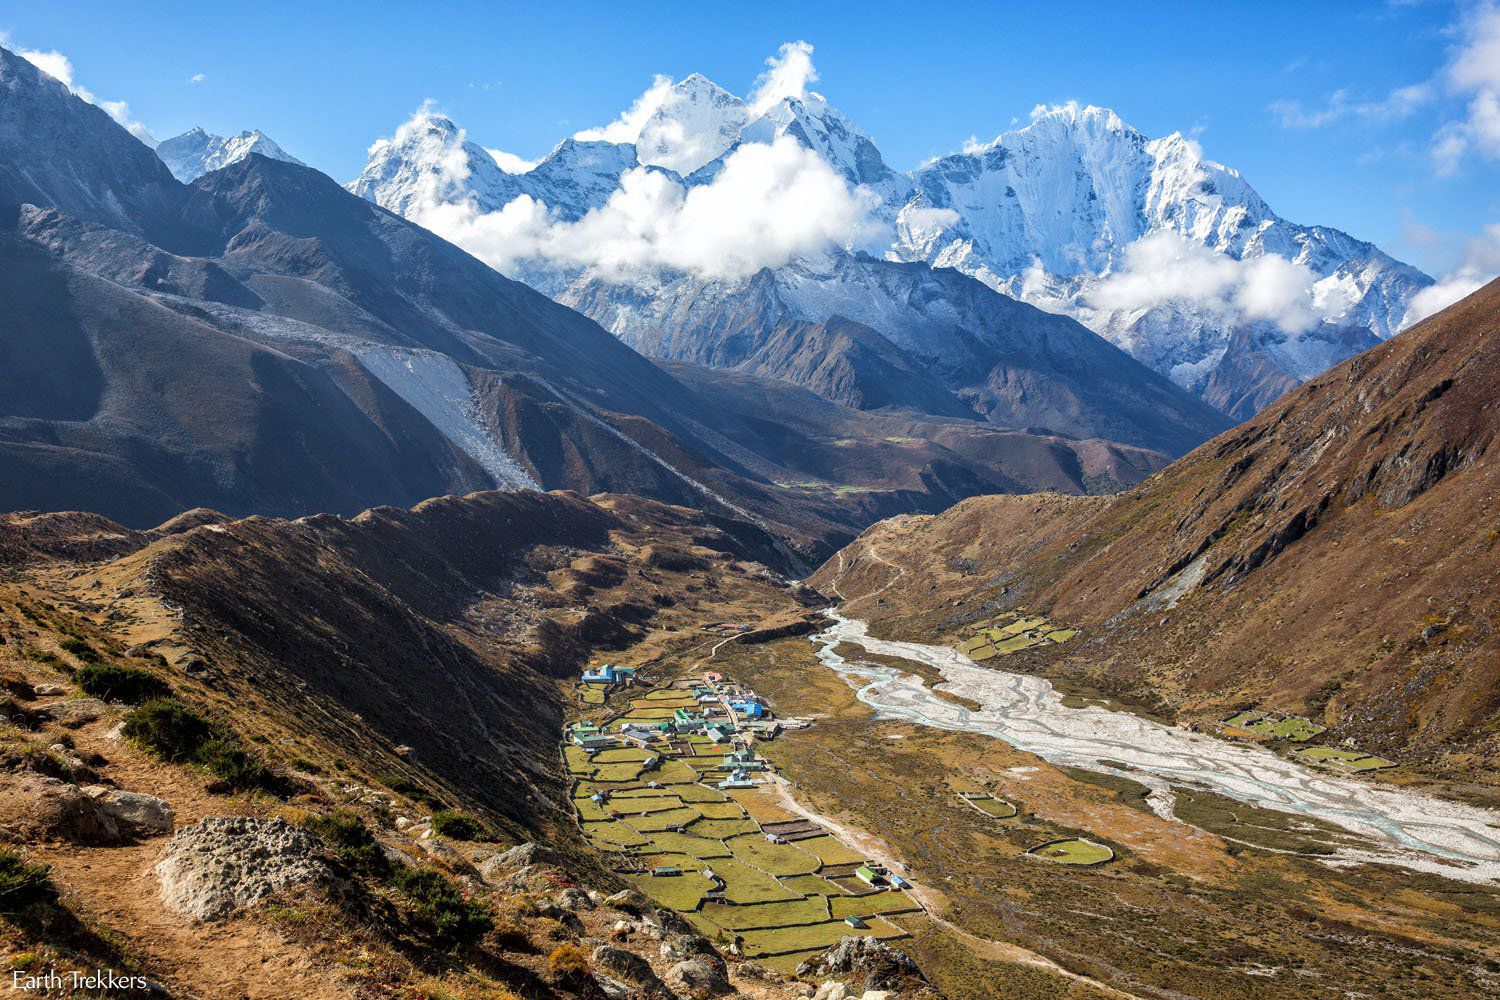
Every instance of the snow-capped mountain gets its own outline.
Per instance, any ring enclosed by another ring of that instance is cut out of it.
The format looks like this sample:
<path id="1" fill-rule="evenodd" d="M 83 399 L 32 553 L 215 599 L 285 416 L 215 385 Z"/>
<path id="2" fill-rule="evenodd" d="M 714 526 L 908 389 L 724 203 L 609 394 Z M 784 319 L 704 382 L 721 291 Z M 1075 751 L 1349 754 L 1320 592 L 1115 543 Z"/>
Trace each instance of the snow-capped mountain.
<path id="1" fill-rule="evenodd" d="M 478 210 L 493 213 L 524 194 L 541 202 L 563 219 L 575 220 L 600 205 L 618 188 L 623 172 L 637 165 L 636 147 L 630 144 L 566 138 L 540 164 L 522 174 L 505 171 L 489 151 L 468 139 L 465 131 L 442 115 L 420 113 L 398 129 L 392 138 L 382 138 L 372 145 L 364 171 L 346 187 L 355 194 L 408 218 L 417 218 L 425 206 L 472 201 Z"/>
<path id="2" fill-rule="evenodd" d="M 156 148 L 157 154 L 180 182 L 189 183 L 205 174 L 239 161 L 252 153 L 297 164 L 303 163 L 284 151 L 278 144 L 258 130 L 242 131 L 238 135 L 226 137 L 210 133 L 198 126 L 180 135 L 161 142 Z"/>
<path id="3" fill-rule="evenodd" d="M 744 128 L 739 141 L 769 143 L 782 136 L 791 136 L 801 145 L 816 152 L 853 185 L 865 185 L 881 197 L 883 214 L 893 217 L 898 207 L 906 201 L 912 189 L 911 179 L 890 169 L 871 138 L 859 129 L 840 112 L 830 106 L 822 95 L 809 91 L 804 95 L 784 98 Z"/>
<path id="4" fill-rule="evenodd" d="M 1341 360 L 1348 346 L 1360 349 L 1399 330 L 1413 294 L 1431 281 L 1423 273 L 1336 229 L 1299 225 L 1280 218 L 1238 172 L 1205 158 L 1198 144 L 1176 133 L 1153 141 L 1104 108 L 1070 105 L 1051 109 L 1023 129 L 1003 134 L 987 145 L 937 159 L 913 171 L 914 194 L 901 210 L 893 257 L 963 270 L 999 290 L 1053 311 L 1066 312 L 1182 385 L 1203 390 L 1241 327 L 1298 382 Z M 1245 263 L 1276 257 L 1295 266 L 1260 275 L 1267 284 L 1283 278 L 1307 283 L 1306 303 L 1285 302 L 1303 315 L 1222 307 L 1220 291 L 1256 292 L 1256 273 L 1236 274 L 1231 261 Z M 1132 289 L 1130 282 L 1152 264 L 1159 268 L 1207 266 L 1208 295 L 1191 279 Z M 1155 261 L 1139 259 L 1142 246 L 1164 251 Z"/>
<path id="5" fill-rule="evenodd" d="M 790 269 L 778 285 L 797 288 L 795 319 L 815 323 L 872 312 L 883 318 L 874 328 L 904 350 L 935 358 L 942 345 L 920 339 L 904 302 L 870 302 L 863 296 L 888 294 L 885 283 L 854 280 L 867 266 L 826 266 L 826 260 L 864 250 L 894 261 L 958 271 L 1009 297 L 1073 317 L 1147 366 L 1237 417 L 1248 416 L 1286 389 L 1397 331 L 1413 295 L 1431 282 L 1423 273 L 1336 229 L 1294 224 L 1279 217 L 1236 171 L 1205 158 L 1197 143 L 1177 133 L 1152 140 L 1106 109 L 1071 105 L 1049 110 L 1025 127 L 901 174 L 887 166 L 873 140 L 818 94 L 807 90 L 751 105 L 696 74 L 670 87 L 632 136 L 621 123 L 595 132 L 586 164 L 570 139 L 527 174 L 508 175 L 446 119 L 417 129 L 412 122 L 372 147 L 370 163 L 350 190 L 419 221 L 418 205 L 463 201 L 480 213 L 497 213 L 522 193 L 544 204 L 551 219 L 578 220 L 606 203 L 635 165 L 665 172 L 686 192 L 714 183 L 740 150 L 789 138 L 824 161 L 853 188 L 872 193 L 870 215 L 888 230 L 883 242 L 792 253 L 776 269 Z M 681 268 L 641 265 L 624 274 L 566 261 L 536 259 L 505 266 L 546 292 L 585 311 L 618 334 L 640 343 L 639 317 L 678 317 L 667 338 L 715 337 L 747 281 L 682 280 Z M 648 228 L 655 220 L 630 218 L 629 225 Z M 689 303 L 658 300 L 676 295 L 691 295 Z"/>
<path id="6" fill-rule="evenodd" d="M 679 174 L 686 175 L 718 159 L 738 141 L 749 115 L 745 102 L 696 72 L 672 86 L 653 113 L 646 119 L 634 143 L 641 163 L 665 168 Z"/>

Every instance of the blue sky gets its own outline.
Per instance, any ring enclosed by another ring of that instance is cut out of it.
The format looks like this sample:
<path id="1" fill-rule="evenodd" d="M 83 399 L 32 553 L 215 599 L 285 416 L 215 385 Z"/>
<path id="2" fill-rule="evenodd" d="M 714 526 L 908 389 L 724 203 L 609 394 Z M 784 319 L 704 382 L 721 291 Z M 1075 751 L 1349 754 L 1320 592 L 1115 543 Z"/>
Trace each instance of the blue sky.
<path id="1" fill-rule="evenodd" d="M 1440 2 L 1189 4 L 760 3 L 755 5 L 459 3 L 421 12 L 373 3 L 116 3 L 12 3 L 0 8 L 0 26 L 10 46 L 59 52 L 70 61 L 75 84 L 104 100 L 129 102 L 129 115 L 161 139 L 198 124 L 218 133 L 260 127 L 292 153 L 344 182 L 359 172 L 367 146 L 430 98 L 485 145 L 536 158 L 567 134 L 613 120 L 660 72 L 678 78 L 696 70 L 743 95 L 780 43 L 803 38 L 814 46 L 819 90 L 875 138 L 889 162 L 899 169 L 1023 123 L 1035 104 L 1073 100 L 1110 106 L 1150 136 L 1178 130 L 1195 135 L 1209 156 L 1239 169 L 1279 213 L 1298 222 L 1330 224 L 1372 241 L 1437 275 L 1500 251 L 1484 228 L 1500 222 L 1500 137 L 1500 125 L 1471 110 L 1500 87 L 1500 55 L 1475 40 L 1486 7 Z"/>

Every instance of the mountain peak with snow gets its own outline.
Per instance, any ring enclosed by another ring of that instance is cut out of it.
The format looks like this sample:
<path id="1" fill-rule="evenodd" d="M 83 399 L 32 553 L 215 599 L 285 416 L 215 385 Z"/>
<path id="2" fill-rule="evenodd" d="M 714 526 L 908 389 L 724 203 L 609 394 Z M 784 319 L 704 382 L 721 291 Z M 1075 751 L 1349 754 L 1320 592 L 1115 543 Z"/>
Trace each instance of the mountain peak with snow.
<path id="1" fill-rule="evenodd" d="M 180 135 L 163 141 L 156 148 L 156 153 L 180 182 L 189 183 L 205 174 L 239 161 L 252 153 L 297 164 L 302 162 L 284 151 L 279 145 L 259 130 L 249 130 L 227 137 L 210 133 L 200 127 L 195 127 Z"/>
<path id="2" fill-rule="evenodd" d="M 662 167 L 686 176 L 722 155 L 737 142 L 748 117 L 748 111 L 744 101 L 700 74 L 694 73 L 670 87 L 656 108 L 643 124 L 635 142 L 641 164 Z"/>

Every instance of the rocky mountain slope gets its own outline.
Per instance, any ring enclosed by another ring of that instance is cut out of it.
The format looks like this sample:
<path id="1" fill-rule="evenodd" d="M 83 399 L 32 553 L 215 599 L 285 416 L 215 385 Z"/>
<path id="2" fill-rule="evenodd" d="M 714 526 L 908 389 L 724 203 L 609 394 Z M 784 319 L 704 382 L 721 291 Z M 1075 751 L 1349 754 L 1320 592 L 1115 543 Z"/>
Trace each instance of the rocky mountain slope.
<path id="1" fill-rule="evenodd" d="M 992 428 L 994 443 L 963 456 L 921 440 L 894 442 L 884 419 L 843 414 L 839 464 L 829 435 L 802 419 L 796 431 L 716 403 L 687 377 L 672 377 L 587 319 L 498 273 L 430 233 L 362 200 L 310 168 L 252 153 L 187 185 L 179 184 L 156 154 L 25 61 L 0 50 L 8 141 L 0 150 L 6 330 L 0 429 L 1 501 L 10 508 L 95 509 L 140 528 L 199 505 L 242 514 L 353 513 L 375 503 L 413 504 L 430 496 L 500 486 L 631 492 L 706 507 L 771 526 L 807 558 L 880 516 L 911 509 L 935 510 L 971 493 L 1043 484 L 1080 492 L 1112 483 L 1087 478 L 1086 468 L 1107 466 L 1127 484 L 1164 459 L 1126 448 L 1100 463 L 1100 442 L 1046 443 L 1013 469 L 1003 464 L 1014 437 Z"/>
<path id="2" fill-rule="evenodd" d="M 1080 679 L 1186 720 L 1214 721 L 1251 705 L 1307 715 L 1367 748 L 1435 772 L 1492 782 L 1499 683 L 1495 603 L 1497 482 L 1493 459 L 1498 417 L 1492 390 L 1500 373 L 1500 283 L 1493 283 L 1444 312 L 1290 392 L 1258 417 L 1200 447 L 1128 493 L 1107 500 L 1049 496 L 971 499 L 934 518 L 899 518 L 878 526 L 822 568 L 812 582 L 850 598 L 853 610 L 891 633 L 950 635 L 991 609 L 1034 608 L 1084 630 L 1084 643 L 1007 657 L 1006 667 Z"/>
<path id="3" fill-rule="evenodd" d="M 591 138 L 587 165 L 573 168 L 578 140 L 568 140 L 527 174 L 509 174 L 449 119 L 421 114 L 373 147 L 369 164 L 350 190 L 404 215 L 443 229 L 447 207 L 465 205 L 464 218 L 500 212 L 523 194 L 562 222 L 574 222 L 605 205 L 639 166 L 660 172 L 687 192 L 713 184 L 738 150 L 787 138 L 813 152 L 873 204 L 870 219 L 886 232 L 828 252 L 868 249 L 888 259 L 959 272 L 1006 296 L 1073 317 L 1150 368 L 1238 420 L 1251 415 L 1285 390 L 1402 328 L 1412 296 L 1431 280 L 1370 244 L 1328 227 L 1299 225 L 1280 218 L 1236 171 L 1205 158 L 1198 144 L 1178 133 L 1151 140 L 1107 109 L 1069 105 L 1048 110 L 1026 127 L 902 174 L 887 165 L 873 141 L 820 95 L 806 90 L 753 112 L 745 102 L 695 73 L 669 88 L 636 134 Z M 628 270 L 523 253 L 505 268 L 586 313 L 655 357 L 709 353 L 728 329 L 744 335 L 737 318 L 761 305 L 766 281 L 800 288 L 777 320 L 817 324 L 840 318 L 865 323 L 915 357 L 957 368 L 960 362 L 903 312 L 911 304 L 861 276 L 862 266 L 802 253 L 777 266 L 774 277 L 707 281 L 648 264 Z M 1131 284 L 1131 276 L 1166 268 L 1189 270 L 1206 280 Z M 1294 293 L 1269 305 L 1258 292 L 1273 276 Z M 946 283 L 957 310 L 978 294 L 958 282 Z M 1012 337 L 1024 339 L 1034 321 L 1011 309 Z M 847 311 L 851 300 L 878 314 L 878 321 Z M 1116 360 L 1115 371 L 1128 380 L 1141 377 Z"/>

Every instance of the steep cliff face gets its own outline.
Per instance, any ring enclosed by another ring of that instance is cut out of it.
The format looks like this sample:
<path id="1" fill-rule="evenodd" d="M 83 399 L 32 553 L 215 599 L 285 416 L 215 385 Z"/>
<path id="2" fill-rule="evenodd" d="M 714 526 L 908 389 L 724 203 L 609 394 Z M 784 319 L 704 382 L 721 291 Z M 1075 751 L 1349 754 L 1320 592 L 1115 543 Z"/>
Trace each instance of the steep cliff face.
<path id="1" fill-rule="evenodd" d="M 890 630 L 945 634 L 989 606 L 1042 607 L 1085 628 L 1092 641 L 1017 664 L 1103 681 L 1195 718 L 1248 702 L 1313 714 L 1332 726 L 1437 771 L 1465 769 L 1500 752 L 1492 732 L 1500 700 L 1500 636 L 1495 631 L 1496 513 L 1500 503 L 1493 453 L 1500 418 L 1492 393 L 1500 372 L 1500 284 L 1492 284 L 1452 308 L 1301 386 L 1254 419 L 1200 447 L 1127 494 L 1107 500 L 1031 497 L 974 499 L 936 518 L 904 518 L 876 527 L 820 570 L 813 581 L 856 599 L 889 583 L 892 572 L 876 555 L 907 570 L 879 599 L 853 605 Z"/>

